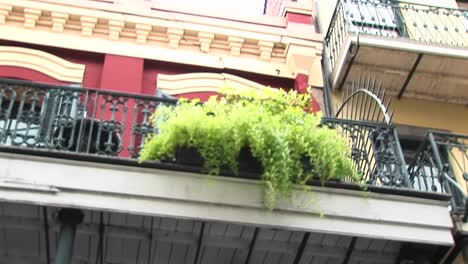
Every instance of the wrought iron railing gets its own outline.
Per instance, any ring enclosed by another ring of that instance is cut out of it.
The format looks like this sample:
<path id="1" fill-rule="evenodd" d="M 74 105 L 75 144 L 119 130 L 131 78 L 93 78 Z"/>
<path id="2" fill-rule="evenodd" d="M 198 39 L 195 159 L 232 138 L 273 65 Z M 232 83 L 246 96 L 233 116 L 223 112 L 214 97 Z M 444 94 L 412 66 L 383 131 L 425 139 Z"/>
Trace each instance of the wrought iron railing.
<path id="1" fill-rule="evenodd" d="M 342 49 L 344 43 L 349 33 L 374 35 L 392 38 L 400 38 L 446 45 L 463 46 L 468 46 L 468 10 L 447 8 L 412 3 L 392 0 L 338 0 L 325 40 L 328 57 L 332 69 L 333 69 Z"/>
<path id="2" fill-rule="evenodd" d="M 425 140 L 414 157 L 413 161 L 409 164 L 408 171 L 411 181 L 412 187 L 415 189 L 428 192 L 438 192 L 451 194 L 452 198 L 451 202 L 452 212 L 457 213 L 466 213 L 466 200 L 468 188 L 468 135 L 460 135 L 443 132 L 435 132 L 433 131 L 428 133 Z"/>
<path id="3" fill-rule="evenodd" d="M 347 140 L 351 150 L 351 157 L 357 170 L 362 176 L 363 183 L 373 186 L 380 186 L 406 188 L 410 188 L 410 184 L 401 148 L 396 130 L 394 126 L 383 123 L 332 118 L 323 118 L 322 124 L 335 129 L 339 133 Z"/>
<path id="4" fill-rule="evenodd" d="M 159 106 L 176 104 L 175 100 L 158 97 L 119 93 L 102 90 L 40 84 L 16 80 L 0 79 L 0 146 L 16 150 L 21 149 L 33 149 L 49 151 L 56 153 L 79 153 L 91 157 L 96 156 L 128 158 L 136 158 L 148 135 L 157 132 L 150 122 L 150 117 Z M 453 181 L 457 174 L 452 169 L 455 163 L 449 163 L 441 153 L 441 146 L 457 147 L 464 151 L 463 166 L 468 165 L 466 158 L 466 143 L 456 145 L 450 136 L 450 141 L 431 139 L 432 149 L 422 149 L 419 159 L 412 163 L 408 175 L 395 127 L 384 123 L 333 118 L 323 118 L 322 125 L 334 128 L 346 139 L 351 147 L 351 157 L 365 184 L 372 186 L 380 186 L 422 190 L 431 192 L 436 191 L 432 186 L 425 184 L 430 180 L 439 180 L 440 192 L 460 195 L 460 200 L 453 204 L 457 208 L 465 204 L 460 190 L 455 189 Z M 428 175 L 426 170 L 421 173 L 420 162 L 428 162 L 427 155 L 432 155 L 429 163 L 434 174 Z M 436 171 L 446 173 L 451 180 L 444 181 Z M 461 175 L 467 179 L 466 168 Z"/>
<path id="5" fill-rule="evenodd" d="M 160 104 L 175 104 L 174 100 L 156 97 L 111 92 L 101 90 L 40 84 L 22 81 L 2 79 L 0 83 L 0 145 L 41 149 L 45 149 L 103 155 L 107 156 L 136 157 L 147 135 L 154 132 L 155 128 L 150 124 L 150 117 Z"/>

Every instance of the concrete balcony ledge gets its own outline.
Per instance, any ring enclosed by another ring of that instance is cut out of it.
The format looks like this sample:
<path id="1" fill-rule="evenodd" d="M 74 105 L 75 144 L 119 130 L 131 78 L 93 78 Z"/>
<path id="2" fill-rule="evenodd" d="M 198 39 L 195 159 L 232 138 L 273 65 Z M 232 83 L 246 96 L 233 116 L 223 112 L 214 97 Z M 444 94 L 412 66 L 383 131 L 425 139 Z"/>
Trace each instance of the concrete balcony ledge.
<path id="1" fill-rule="evenodd" d="M 112 211 L 145 215 L 173 217 L 237 223 L 304 231 L 315 231 L 319 232 L 449 246 L 454 242 L 451 233 L 452 223 L 447 206 L 446 199 L 429 199 L 332 188 L 310 187 L 306 190 L 297 189 L 292 192 L 291 198 L 279 202 L 277 208 L 272 213 L 265 210 L 263 204 L 263 187 L 260 181 L 229 177 L 219 177 L 187 172 L 70 160 L 2 152 L 0 156 L 0 201 L 29 203 L 47 206 L 70 207 L 94 210 Z"/>

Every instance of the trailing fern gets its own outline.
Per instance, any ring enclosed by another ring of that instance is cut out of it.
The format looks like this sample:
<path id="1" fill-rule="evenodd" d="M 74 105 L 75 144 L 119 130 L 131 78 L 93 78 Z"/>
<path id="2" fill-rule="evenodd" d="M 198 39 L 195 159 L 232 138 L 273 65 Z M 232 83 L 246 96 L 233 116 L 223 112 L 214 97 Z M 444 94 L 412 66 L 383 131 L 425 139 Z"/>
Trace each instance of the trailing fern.
<path id="1" fill-rule="evenodd" d="M 208 174 L 219 174 L 221 170 L 226 169 L 238 174 L 238 159 L 241 148 L 248 147 L 253 155 L 261 163 L 263 170 L 261 177 L 265 185 L 265 206 L 273 210 L 278 196 L 287 196 L 293 184 L 306 184 L 312 177 L 324 182 L 332 179 L 358 182 L 359 178 L 349 157 L 350 151 L 345 141 L 334 130 L 320 126 L 320 116 L 308 113 L 310 99 L 308 95 L 265 88 L 261 91 L 246 89 L 222 88 L 222 96 L 210 98 L 208 102 L 201 104 L 197 101 L 181 100 L 176 107 L 160 107 L 152 117 L 153 125 L 157 127 L 159 132 L 151 137 L 146 143 L 140 155 L 140 160 L 169 160 L 174 159 L 177 148 L 196 148 L 204 159 L 204 168 Z"/>

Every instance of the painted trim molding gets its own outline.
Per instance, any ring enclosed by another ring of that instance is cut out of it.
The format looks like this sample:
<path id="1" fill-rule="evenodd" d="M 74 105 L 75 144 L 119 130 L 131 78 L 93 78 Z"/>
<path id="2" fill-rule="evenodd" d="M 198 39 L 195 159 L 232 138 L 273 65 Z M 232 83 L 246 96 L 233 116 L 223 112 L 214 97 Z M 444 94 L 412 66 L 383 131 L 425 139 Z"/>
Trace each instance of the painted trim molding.
<path id="1" fill-rule="evenodd" d="M 85 65 L 70 62 L 49 53 L 33 49 L 8 46 L 0 46 L 0 66 L 15 66 L 34 70 L 43 73 L 61 81 L 75 83 L 82 83 L 85 69 Z"/>
<path id="2" fill-rule="evenodd" d="M 253 89 L 260 90 L 265 88 L 265 86 L 255 82 L 234 75 L 222 73 L 190 73 L 188 74 L 178 74 L 174 75 L 158 74 L 157 79 L 157 84 L 158 90 L 166 93 L 170 95 L 175 95 L 187 93 L 202 92 L 218 92 L 221 87 L 226 86 L 250 88 Z"/>

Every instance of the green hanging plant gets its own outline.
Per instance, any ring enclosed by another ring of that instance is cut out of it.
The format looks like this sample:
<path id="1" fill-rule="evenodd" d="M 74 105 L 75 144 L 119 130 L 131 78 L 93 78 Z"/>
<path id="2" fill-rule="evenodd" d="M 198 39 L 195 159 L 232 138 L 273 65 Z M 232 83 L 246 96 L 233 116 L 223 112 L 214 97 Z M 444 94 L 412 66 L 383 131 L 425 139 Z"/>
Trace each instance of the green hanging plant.
<path id="1" fill-rule="evenodd" d="M 350 157 L 350 150 L 345 141 L 332 129 L 320 126 L 321 116 L 308 113 L 310 99 L 309 95 L 299 94 L 294 91 L 275 90 L 266 88 L 261 91 L 250 89 L 222 88 L 220 97 L 212 97 L 208 102 L 201 104 L 197 101 L 181 100 L 177 105 L 158 108 L 152 118 L 153 125 L 157 127 L 159 132 L 149 138 L 140 154 L 140 161 L 153 160 L 174 160 L 179 149 L 196 149 L 203 158 L 203 167 L 207 173 L 217 175 L 223 170 L 229 170 L 239 174 L 239 157 L 241 150 L 247 148 L 262 166 L 261 178 L 265 185 L 265 206 L 273 210 L 278 196 L 287 196 L 294 184 L 304 185 L 313 178 L 319 179 L 323 182 L 333 179 L 360 182 Z"/>

